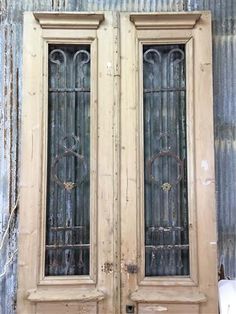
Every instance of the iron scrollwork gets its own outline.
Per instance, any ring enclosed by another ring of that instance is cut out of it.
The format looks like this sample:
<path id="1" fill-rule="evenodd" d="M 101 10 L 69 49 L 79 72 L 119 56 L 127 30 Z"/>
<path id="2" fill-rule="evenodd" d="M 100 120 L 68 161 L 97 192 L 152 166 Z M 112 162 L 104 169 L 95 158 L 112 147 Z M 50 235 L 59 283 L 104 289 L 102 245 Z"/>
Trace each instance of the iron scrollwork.
<path id="1" fill-rule="evenodd" d="M 79 138 L 74 135 L 68 135 L 63 138 L 62 137 L 61 145 L 64 149 L 64 152 L 56 156 L 53 163 L 52 168 L 52 175 L 53 179 L 60 187 L 66 189 L 64 190 L 70 191 L 77 187 L 78 187 L 83 183 L 86 176 L 87 171 L 87 167 L 86 163 L 84 159 L 84 156 L 76 152 L 77 145 L 79 142 Z M 67 157 L 75 157 L 80 163 L 81 161 L 84 171 L 84 175 L 79 182 L 66 181 L 59 177 L 58 173 L 57 175 L 58 169 L 58 164 L 62 159 Z M 73 139 L 71 140 L 75 143 L 68 147 L 66 144 L 66 140 L 68 140 L 69 139 Z"/>
<path id="2" fill-rule="evenodd" d="M 185 55 L 184 51 L 178 48 L 173 48 L 168 52 L 167 57 L 167 68 L 170 69 L 172 63 L 174 67 L 175 66 L 181 63 L 185 59 Z M 150 64 L 153 66 L 155 63 L 161 65 L 162 61 L 162 55 L 160 51 L 158 49 L 150 48 L 144 52 L 143 59 L 145 62 Z M 171 71 L 169 70 L 167 74 L 167 83 L 165 88 L 162 86 L 155 90 L 152 86 L 152 89 L 147 92 L 153 92 L 158 91 L 160 92 L 173 89 L 173 91 L 181 90 L 185 90 L 185 88 L 175 87 L 176 86 L 171 86 Z M 153 85 L 154 73 L 150 72 L 149 77 L 151 81 L 151 85 Z M 157 74 L 161 77 L 164 73 L 160 70 L 161 71 Z M 161 82 L 162 84 L 162 79 Z"/>
<path id="3" fill-rule="evenodd" d="M 47 214 L 45 268 L 45 275 L 49 276 L 82 275 L 88 275 L 90 264 L 90 184 L 89 176 L 90 144 L 90 79 L 91 75 L 90 66 L 90 44 L 48 44 L 48 137 L 47 164 L 48 168 L 47 185 Z"/>
<path id="4" fill-rule="evenodd" d="M 67 60 L 66 55 L 64 51 L 60 49 L 55 49 L 50 52 L 49 57 L 50 62 L 51 62 L 58 65 L 58 66 L 61 65 L 62 61 L 61 63 L 59 56 L 62 55 L 63 62 L 66 66 Z"/>
<path id="5" fill-rule="evenodd" d="M 144 129 L 144 144 L 145 180 L 144 185 L 145 227 L 145 276 L 152 276 L 189 275 L 189 253 L 188 222 L 188 212 L 186 158 L 187 149 L 186 136 L 186 91 L 185 46 L 181 44 L 169 44 L 153 45 L 149 44 L 143 46 L 143 101 L 144 113 L 143 117 Z"/>
<path id="6" fill-rule="evenodd" d="M 76 52 L 73 57 L 73 65 L 75 78 L 74 83 L 76 86 L 76 61 L 79 57 L 84 55 L 85 57 L 85 59 L 79 62 L 79 67 L 81 75 L 79 83 L 79 86 L 84 86 L 84 81 L 85 77 L 84 68 L 85 65 L 90 62 L 90 55 L 88 51 L 84 50 L 80 50 Z"/>
<path id="7" fill-rule="evenodd" d="M 166 144 L 167 148 L 165 149 L 161 149 L 160 152 L 154 154 L 147 162 L 147 175 L 148 181 L 156 184 L 160 186 L 163 191 L 167 192 L 169 191 L 180 182 L 184 175 L 184 164 L 183 160 L 180 159 L 178 155 L 174 153 L 171 149 L 173 144 L 172 137 L 170 134 L 166 133 L 162 133 L 159 137 L 159 141 L 161 142 L 165 137 L 166 139 Z M 163 157 L 169 157 L 173 158 L 176 162 L 179 168 L 179 174 L 176 179 L 171 181 L 172 182 L 159 182 L 157 178 L 152 174 L 152 166 L 155 160 L 156 160 Z M 168 142 L 170 143 L 168 146 Z"/>
<path id="8" fill-rule="evenodd" d="M 77 145 L 79 142 L 79 138 L 72 134 L 73 135 L 67 135 L 61 139 L 61 145 L 65 151 L 60 154 L 56 156 L 53 162 L 52 169 L 52 177 L 55 182 L 62 188 L 68 191 L 75 189 L 83 183 L 86 176 L 87 170 L 87 166 L 83 156 L 76 151 Z M 85 174 L 79 182 L 66 181 L 59 177 L 58 172 L 58 165 L 60 161 L 68 157 L 73 157 L 77 159 L 82 165 Z M 76 82 L 77 74 L 76 67 L 78 64 L 80 76 L 78 83 L 79 88 L 83 88 L 84 86 L 85 75 L 84 68 L 85 65 L 90 62 L 90 55 L 88 51 L 81 49 L 74 53 L 72 61 L 73 66 L 74 78 L 74 87 L 72 90 L 67 88 L 66 83 L 67 85 L 66 74 L 64 78 L 65 85 L 64 92 L 69 91 L 76 92 Z M 67 64 L 66 55 L 64 51 L 60 49 L 55 49 L 50 52 L 49 57 L 50 62 L 55 63 L 58 67 L 63 64 L 65 68 Z M 71 140 L 75 143 L 70 146 L 68 146 L 64 143 L 68 140 Z"/>

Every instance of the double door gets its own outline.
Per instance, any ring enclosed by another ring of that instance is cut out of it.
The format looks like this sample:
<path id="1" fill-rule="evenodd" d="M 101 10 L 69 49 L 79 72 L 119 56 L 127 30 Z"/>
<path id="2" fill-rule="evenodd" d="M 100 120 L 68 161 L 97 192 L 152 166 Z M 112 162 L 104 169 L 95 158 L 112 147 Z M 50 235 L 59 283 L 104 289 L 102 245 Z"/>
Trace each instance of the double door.
<path id="1" fill-rule="evenodd" d="M 25 41 L 30 49 L 25 49 L 25 87 L 23 117 L 23 144 L 27 146 L 22 160 L 21 217 L 20 226 L 19 313 L 98 313 L 102 314 L 125 313 L 147 314 L 152 313 L 206 314 L 217 313 L 216 286 L 216 248 L 214 190 L 214 176 L 211 65 L 211 36 L 209 12 L 136 14 L 111 12 L 92 14 L 63 13 L 54 15 L 44 12 L 26 15 L 24 25 L 32 27 L 25 30 Z M 36 173 L 29 176 L 28 165 L 34 167 Z M 32 248 L 30 256 L 24 250 L 28 247 Z M 35 44 L 28 42 L 33 35 Z M 31 274 L 30 280 L 26 279 L 26 273 Z M 29 207 L 36 210 L 29 214 Z M 38 76 L 33 73 L 39 69 Z M 29 195 L 30 188 L 34 193 Z"/>

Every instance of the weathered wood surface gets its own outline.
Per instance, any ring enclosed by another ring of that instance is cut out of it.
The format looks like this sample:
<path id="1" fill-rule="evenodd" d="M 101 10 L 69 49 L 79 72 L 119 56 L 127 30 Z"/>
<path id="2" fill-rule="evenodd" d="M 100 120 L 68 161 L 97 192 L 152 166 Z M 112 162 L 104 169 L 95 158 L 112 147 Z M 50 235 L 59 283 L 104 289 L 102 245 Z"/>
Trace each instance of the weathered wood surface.
<path id="1" fill-rule="evenodd" d="M 100 10 L 151 11 L 212 10 L 213 16 L 214 96 L 215 124 L 215 142 L 216 160 L 218 220 L 219 242 L 219 262 L 225 265 L 226 276 L 236 277 L 236 232 L 235 228 L 236 222 L 235 200 L 236 180 L 236 173 L 234 169 L 236 165 L 236 109 L 235 105 L 236 97 L 236 64 L 233 59 L 236 52 L 236 4 L 234 0 L 225 1 L 195 0 L 170 0 L 166 1 L 156 0 L 90 0 L 86 1 L 78 0 L 0 0 L 0 17 L 1 21 L 0 34 L 0 67 L 1 71 L 0 80 L 0 206 L 0 235 L 1 237 L 6 227 L 8 217 L 17 197 L 18 171 L 19 171 L 18 162 L 20 155 L 20 142 L 19 138 L 20 132 L 21 101 L 22 95 L 22 12 L 27 11 L 96 11 Z M 15 309 L 16 271 L 16 260 L 8 267 L 6 275 L 0 278 L 0 314 L 13 314 Z M 17 219 L 11 226 L 10 233 L 0 254 L 0 272 L 3 272 L 6 261 L 16 249 L 17 243 Z"/>

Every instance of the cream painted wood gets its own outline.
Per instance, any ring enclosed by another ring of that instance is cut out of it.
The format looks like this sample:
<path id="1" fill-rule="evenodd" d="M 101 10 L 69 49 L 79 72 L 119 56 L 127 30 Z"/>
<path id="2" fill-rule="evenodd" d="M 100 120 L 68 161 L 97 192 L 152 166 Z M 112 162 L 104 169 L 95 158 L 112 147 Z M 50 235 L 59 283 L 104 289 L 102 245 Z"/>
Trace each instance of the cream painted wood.
<path id="1" fill-rule="evenodd" d="M 114 13 L 110 12 L 94 14 L 84 13 L 38 13 L 25 13 L 24 41 L 22 130 L 21 169 L 18 302 L 17 313 L 21 314 L 66 313 L 126 314 L 126 305 L 134 305 L 136 314 L 144 314 L 164 312 L 172 314 L 217 314 L 216 227 L 215 208 L 213 131 L 211 37 L 211 21 L 209 12 L 144 14 Z M 44 277 L 44 267 L 46 172 L 47 104 L 47 43 L 91 43 L 92 74 L 91 89 L 91 185 L 91 272 L 89 276 Z M 189 218 L 191 275 L 187 277 L 145 277 L 144 270 L 143 141 L 142 108 L 142 64 L 141 47 L 143 43 L 155 44 L 182 43 L 186 44 L 187 70 L 187 125 Z M 137 265 L 137 273 L 128 273 L 128 265 Z"/>
<path id="2" fill-rule="evenodd" d="M 58 12 L 51 13 L 53 12 L 35 12 L 34 15 L 35 17 L 38 21 L 42 28 L 53 29 L 97 29 L 102 21 L 104 20 L 104 14 L 94 13 L 88 13 L 68 12 L 64 13 Z"/>
<path id="3" fill-rule="evenodd" d="M 122 288 L 121 293 L 121 314 L 126 313 L 126 305 L 137 305 L 128 297 L 137 287 L 137 274 L 129 274 L 127 271 L 127 265 L 132 264 L 137 265 L 138 243 L 140 240 L 138 230 L 138 222 L 137 218 L 138 212 L 138 204 L 139 200 L 137 186 L 138 182 L 137 167 L 138 169 L 137 151 L 138 119 L 138 108 L 136 84 L 136 76 L 139 72 L 136 62 L 136 41 L 134 27 L 129 18 L 129 14 L 122 14 L 120 23 L 121 27 L 121 109 L 121 162 L 120 166 L 121 180 L 121 241 L 121 284 Z"/>
<path id="4" fill-rule="evenodd" d="M 170 313 L 181 312 L 181 308 L 188 308 L 185 304 L 192 304 L 195 313 L 207 314 L 217 314 L 217 275 L 216 232 L 214 182 L 214 167 L 212 94 L 211 25 L 210 12 L 195 12 L 191 17 L 191 13 L 179 15 L 175 13 L 169 15 L 170 19 L 164 26 L 159 24 L 162 20 L 167 20 L 167 14 L 127 14 L 123 14 L 121 18 L 121 95 L 121 209 L 121 229 L 122 283 L 122 313 L 125 313 L 125 304 L 131 304 L 152 303 L 179 304 L 176 308 L 172 305 Z M 187 135 L 188 157 L 189 230 L 190 238 L 190 277 L 144 277 L 144 221 L 143 158 L 142 91 L 142 68 L 141 45 L 145 43 L 151 44 L 186 43 L 187 91 Z M 138 273 L 129 274 L 124 266 L 130 263 L 138 265 Z M 145 313 L 145 306 L 138 305 L 137 313 Z M 207 170 L 204 166 L 206 161 Z"/>
<path id="5" fill-rule="evenodd" d="M 26 26 L 24 27 L 23 66 L 23 95 L 24 103 L 22 108 L 21 149 L 22 155 L 21 165 L 20 204 L 19 227 L 19 239 L 18 276 L 17 314 L 26 314 L 35 313 L 36 308 L 35 305 L 27 301 L 28 289 L 36 289 L 39 263 L 38 255 L 39 239 L 40 211 L 41 196 L 39 192 L 41 189 L 41 175 L 40 170 L 42 166 L 42 154 L 41 150 L 42 136 L 42 115 L 43 111 L 42 94 L 43 77 L 38 74 L 42 73 L 43 64 L 43 60 L 42 56 L 43 52 L 42 30 L 30 12 L 24 16 Z M 29 169 L 34 169 L 36 175 L 33 175 Z"/>
<path id="6" fill-rule="evenodd" d="M 44 287 L 43 289 L 42 287 L 35 289 L 37 290 L 28 291 L 28 295 L 27 299 L 32 302 L 42 303 L 49 302 L 69 302 L 76 301 L 80 302 L 99 301 L 103 300 L 106 296 L 104 293 L 98 290 L 92 288 L 88 289 L 83 288 L 79 288 L 78 284 L 77 287 L 72 287 L 74 288 L 70 289 L 69 293 L 65 293 L 65 288 L 63 287 L 59 287 L 55 286 L 54 289 L 48 289 L 48 287 Z"/>
<path id="7" fill-rule="evenodd" d="M 47 312 L 64 312 L 63 308 L 69 313 L 75 313 L 82 306 L 85 313 L 97 313 L 93 310 L 103 313 L 115 313 L 117 294 L 119 290 L 119 277 L 115 279 L 113 269 L 119 267 L 119 263 L 114 264 L 114 257 L 118 255 L 114 247 L 114 233 L 113 222 L 118 226 L 117 218 L 114 214 L 115 202 L 115 192 L 117 197 L 117 185 L 114 175 L 117 159 L 119 152 L 114 140 L 115 131 L 113 125 L 116 120 L 119 100 L 119 93 L 111 93 L 117 78 L 118 69 L 113 66 L 118 59 L 115 55 L 115 47 L 114 43 L 117 32 L 114 27 L 114 17 L 112 13 L 106 13 L 106 20 L 98 27 L 103 18 L 102 14 L 83 15 L 85 27 L 74 26 L 75 20 L 81 20 L 81 14 L 73 14 L 73 20 L 70 14 L 46 14 L 46 21 L 41 19 L 41 26 L 37 19 L 45 18 L 45 14 L 26 13 L 24 31 L 24 83 L 22 125 L 22 145 L 20 203 L 20 220 L 18 302 L 17 312 L 21 314 L 40 314 L 48 308 Z M 48 43 L 60 43 L 91 44 L 91 161 L 91 172 L 90 176 L 91 188 L 90 212 L 91 216 L 91 245 L 90 276 L 44 276 L 44 260 L 46 199 L 47 147 L 47 88 L 48 80 L 47 71 Z M 50 18 L 53 24 L 63 29 L 50 29 Z M 93 302 L 88 307 L 80 304 L 88 301 Z M 96 30 L 93 23 L 96 19 L 97 23 Z M 107 39 L 112 45 L 106 45 Z M 34 172 L 28 170 L 34 168 Z M 72 300 L 75 305 L 71 305 Z"/>
<path id="8" fill-rule="evenodd" d="M 99 238 L 98 241 L 99 245 L 98 250 L 98 286 L 103 286 L 107 296 L 103 301 L 98 303 L 98 312 L 106 314 L 118 313 L 115 310 L 117 306 L 117 300 L 120 289 L 116 276 L 116 272 L 119 265 L 115 265 L 117 262 L 116 258 L 119 256 L 115 239 L 114 233 L 117 229 L 117 219 L 115 209 L 117 206 L 117 179 L 113 176 L 116 169 L 117 158 L 114 153 L 118 148 L 115 143 L 115 138 L 117 133 L 116 128 L 119 126 L 114 126 L 114 122 L 117 114 L 116 112 L 118 103 L 116 93 L 114 89 L 117 73 L 114 65 L 117 60 L 114 54 L 115 50 L 114 41 L 116 37 L 116 21 L 113 13 L 107 13 L 104 21 L 98 35 L 98 41 L 101 46 L 100 55 L 98 59 L 98 93 L 99 97 L 98 104 L 98 185 L 98 234 Z"/>
<path id="9" fill-rule="evenodd" d="M 199 314 L 199 306 L 194 304 L 190 305 L 182 304 L 183 305 L 177 304 L 141 304 L 143 303 L 139 304 L 138 309 L 139 313 L 146 314 L 157 314 L 161 313 L 170 314 Z"/>
<path id="10" fill-rule="evenodd" d="M 97 304 L 94 302 L 88 303 L 86 302 L 81 304 L 75 303 L 65 303 L 63 302 L 59 304 L 51 303 L 41 303 L 37 304 L 37 313 L 40 314 L 56 314 L 60 313 L 67 314 L 79 314 L 77 313 L 84 314 L 93 314 L 97 312 Z"/>
<path id="11" fill-rule="evenodd" d="M 197 206 L 196 210 L 197 220 L 198 253 L 199 283 L 199 289 L 207 295 L 208 301 L 199 308 L 201 314 L 218 312 L 217 303 L 217 245 L 216 224 L 215 201 L 215 179 L 214 156 L 214 140 L 213 119 L 212 66 L 212 48 L 211 25 L 211 16 L 210 12 L 204 12 L 194 31 L 195 52 L 194 65 L 195 74 L 194 79 L 194 104 L 195 126 L 194 130 L 195 134 L 195 153 L 196 175 L 196 192 Z"/>
<path id="12" fill-rule="evenodd" d="M 114 299 L 114 307 L 113 311 L 116 313 L 120 313 L 120 301 L 121 278 L 120 271 L 121 263 L 120 250 L 121 244 L 120 231 L 120 217 L 121 219 L 120 200 L 121 197 L 120 192 L 120 127 L 121 129 L 120 120 L 120 114 L 121 92 L 121 71 L 120 64 L 121 60 L 120 49 L 120 15 L 114 11 L 113 16 L 113 48 L 114 78 L 113 93 L 114 97 L 113 108 L 113 155 L 114 161 L 113 174 L 114 196 L 114 217 L 113 221 L 114 231 L 114 242 L 113 263 L 114 267 L 113 271 L 114 283 L 113 281 Z"/>
<path id="13" fill-rule="evenodd" d="M 160 290 L 156 289 L 153 289 L 153 287 L 148 287 L 150 288 L 145 287 L 147 288 L 142 288 L 135 292 L 134 292 L 130 295 L 130 299 L 133 301 L 141 303 L 144 302 L 149 303 L 153 303 L 157 302 L 162 303 L 188 304 L 195 303 L 203 303 L 207 301 L 207 296 L 202 293 L 194 291 L 196 289 L 189 288 L 187 291 L 186 289 L 181 292 L 174 288 L 170 289 L 166 287 Z"/>
<path id="14" fill-rule="evenodd" d="M 133 14 L 130 15 L 130 19 L 134 24 L 137 30 L 138 29 L 152 30 L 155 29 L 168 29 L 166 30 L 175 29 L 190 29 L 194 27 L 201 16 L 200 12 L 186 12 L 176 13 L 168 12 L 162 13 L 164 12 L 160 13 L 149 13 L 141 14 L 137 13 Z"/>

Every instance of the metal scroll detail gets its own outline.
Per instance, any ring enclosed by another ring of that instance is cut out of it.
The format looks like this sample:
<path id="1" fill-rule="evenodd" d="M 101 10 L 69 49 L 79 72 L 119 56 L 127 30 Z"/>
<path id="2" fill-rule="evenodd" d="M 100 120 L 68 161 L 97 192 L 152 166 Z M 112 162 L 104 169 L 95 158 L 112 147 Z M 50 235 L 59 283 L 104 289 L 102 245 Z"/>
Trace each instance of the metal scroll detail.
<path id="1" fill-rule="evenodd" d="M 171 190 L 171 188 L 175 186 L 180 182 L 183 177 L 184 173 L 184 164 L 182 160 L 172 151 L 168 150 L 163 150 L 158 153 L 154 154 L 151 159 L 148 160 L 147 165 L 147 176 L 149 181 L 156 184 L 161 185 L 159 186 L 163 189 L 162 190 L 167 192 Z M 177 177 L 173 179 L 168 182 L 160 182 L 152 173 L 152 168 L 154 161 L 163 157 L 170 157 L 175 160 L 176 163 L 179 168 L 179 173 Z"/>
<path id="2" fill-rule="evenodd" d="M 186 104 L 185 49 L 184 45 L 144 45 L 143 52 L 143 77 L 144 131 L 144 164 L 145 180 L 144 184 L 145 220 L 145 276 L 189 275 L 189 249 L 188 226 L 188 204 L 186 166 L 187 155 L 186 138 Z"/>
<path id="3" fill-rule="evenodd" d="M 64 151 L 56 156 L 52 165 L 52 177 L 55 182 L 62 188 L 69 192 L 74 189 L 80 186 L 83 182 L 86 176 L 87 168 L 84 156 L 77 152 L 77 147 L 80 141 L 78 136 L 72 134 L 64 136 L 61 140 L 60 146 Z M 72 59 L 72 69 L 74 80 L 73 84 L 75 88 L 67 88 L 67 77 L 65 72 L 65 78 L 64 83 L 66 87 L 64 88 L 50 88 L 50 92 L 58 92 L 60 91 L 64 93 L 66 92 L 75 93 L 80 91 L 84 91 L 84 86 L 85 74 L 84 67 L 90 60 L 90 55 L 88 51 L 82 49 L 75 52 Z M 58 167 L 60 167 L 61 162 L 66 158 L 71 158 L 71 157 L 76 159 L 77 163 L 81 163 L 83 168 L 84 174 L 80 180 L 76 182 L 68 181 L 64 178 L 60 178 L 58 174 Z M 67 65 L 67 59 L 66 55 L 64 51 L 60 49 L 55 49 L 50 52 L 49 57 L 50 62 L 56 64 L 58 67 L 58 72 L 60 72 L 59 67 L 63 65 L 65 68 Z M 71 146 L 67 146 L 66 143 L 67 140 L 72 140 L 73 144 Z M 77 72 L 81 73 L 79 77 L 77 77 Z M 76 64 L 78 67 L 78 71 L 76 71 Z M 75 86 L 78 85 L 78 87 Z"/>
<path id="4" fill-rule="evenodd" d="M 84 159 L 84 156 L 76 152 L 77 146 L 78 143 L 79 145 L 79 138 L 73 135 L 69 135 L 71 136 L 65 136 L 62 140 L 61 146 L 63 147 L 64 151 L 64 152 L 56 156 L 53 163 L 52 168 L 52 176 L 54 181 L 61 187 L 68 191 L 70 191 L 75 188 L 80 186 L 83 183 L 87 173 L 87 167 L 86 163 Z M 57 171 L 57 167 L 60 166 L 60 161 L 68 157 L 72 157 L 76 158 L 78 163 L 81 163 L 84 171 L 84 174 L 81 179 L 76 182 L 66 181 L 58 176 Z M 66 146 L 66 141 L 67 139 L 72 139 L 75 143 L 70 146 Z"/>
<path id="5" fill-rule="evenodd" d="M 46 220 L 45 267 L 45 276 L 88 275 L 90 266 L 90 143 L 90 46 L 83 44 L 49 44 L 48 63 L 48 134 L 47 157 L 47 197 Z"/>

